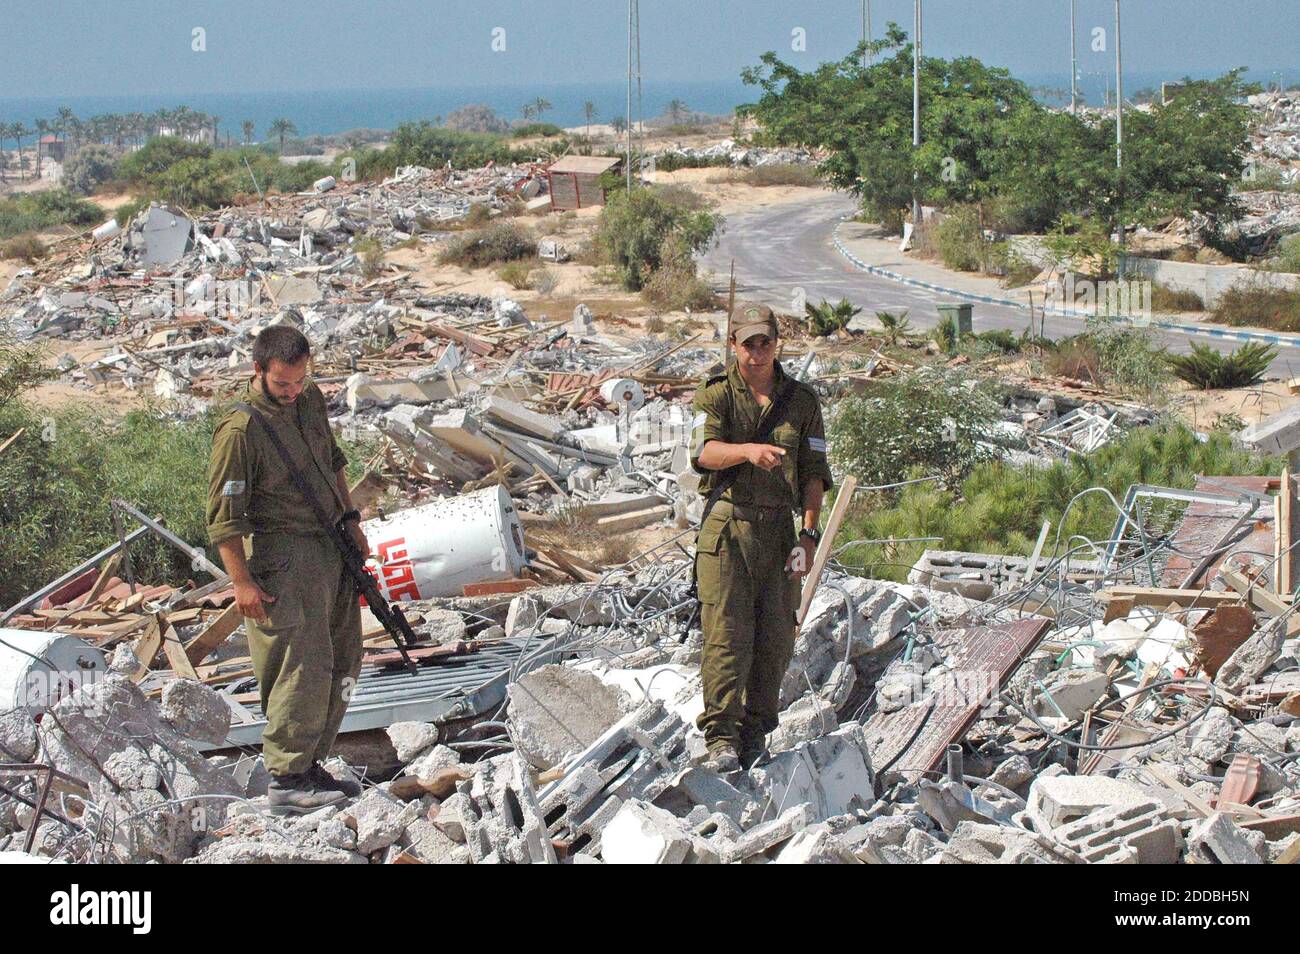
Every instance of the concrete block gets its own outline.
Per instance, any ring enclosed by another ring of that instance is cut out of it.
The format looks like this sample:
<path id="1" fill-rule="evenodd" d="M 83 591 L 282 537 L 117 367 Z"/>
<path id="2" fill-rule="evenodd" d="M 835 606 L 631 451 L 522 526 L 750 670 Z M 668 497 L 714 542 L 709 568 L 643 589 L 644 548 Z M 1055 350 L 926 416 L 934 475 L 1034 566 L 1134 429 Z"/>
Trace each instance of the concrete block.
<path id="1" fill-rule="evenodd" d="M 626 703 L 622 693 L 606 684 L 595 675 L 560 665 L 547 665 L 531 671 L 508 687 L 510 720 L 517 750 L 534 767 L 544 770 L 557 764 L 567 756 L 581 751 L 607 731 L 624 716 Z"/>
<path id="2" fill-rule="evenodd" d="M 1241 441 L 1249 447 L 1264 454 L 1285 455 L 1300 447 L 1300 405 L 1293 405 L 1269 417 L 1245 427 L 1238 434 Z"/>
<path id="3" fill-rule="evenodd" d="M 1056 777 L 1039 777 L 1030 788 L 1026 811 L 1040 831 L 1048 832 L 1088 815 L 1097 809 L 1120 806 L 1141 805 L 1153 801 L 1153 796 L 1149 791 L 1133 783 L 1102 776 L 1084 776 L 1063 775 Z"/>
<path id="4" fill-rule="evenodd" d="M 1179 823 L 1169 816 L 1164 806 L 1153 800 L 1143 802 L 1100 808 L 1077 820 L 1053 829 L 1051 837 L 1059 843 L 1075 851 L 1088 863 L 1174 864 L 1178 861 L 1184 843 Z"/>
<path id="5" fill-rule="evenodd" d="M 790 839 L 797 833 L 816 821 L 814 805 L 803 803 L 789 808 L 775 819 L 758 825 L 745 832 L 722 857 L 724 864 L 742 861 L 764 853 Z"/>
<path id="6" fill-rule="evenodd" d="M 1188 835 L 1188 853 L 1207 863 L 1228 864 L 1262 864 L 1268 861 L 1267 847 L 1262 834 L 1258 832 L 1250 833 L 1238 827 L 1227 814 L 1218 812 L 1193 825 Z M 1255 834 L 1259 844 L 1254 843 L 1248 835 Z"/>
<path id="7" fill-rule="evenodd" d="M 692 849 L 692 836 L 682 820 L 663 810 L 639 800 L 631 800 L 623 804 L 615 816 L 601 831 L 601 858 L 608 864 L 677 864 L 685 862 Z"/>
<path id="8" fill-rule="evenodd" d="M 800 831 L 782 848 L 773 861 L 776 864 L 862 864 L 847 846 L 826 825 L 822 824 Z"/>
<path id="9" fill-rule="evenodd" d="M 394 723 L 387 727 L 386 732 L 396 751 L 398 759 L 404 764 L 413 761 L 430 748 L 437 744 L 439 737 L 438 727 L 432 723 L 406 721 Z"/>
<path id="10" fill-rule="evenodd" d="M 1107 674 L 1090 669 L 1073 668 L 1056 671 L 1043 680 L 1043 687 L 1032 701 L 1035 714 L 1046 717 L 1063 718 L 1071 721 L 1079 719 L 1100 700 L 1107 690 L 1109 682 Z"/>
<path id="11" fill-rule="evenodd" d="M 513 401 L 497 396 L 490 396 L 486 402 L 485 409 L 488 416 L 508 428 L 527 435 L 532 435 L 553 442 L 558 442 L 566 429 L 558 418 L 537 413 Z"/>
<path id="12" fill-rule="evenodd" d="M 1012 827 L 963 821 L 956 828 L 944 849 L 940 863 L 945 864 L 1075 864 L 1083 862 L 1077 853 L 1054 842 L 1046 836 Z"/>

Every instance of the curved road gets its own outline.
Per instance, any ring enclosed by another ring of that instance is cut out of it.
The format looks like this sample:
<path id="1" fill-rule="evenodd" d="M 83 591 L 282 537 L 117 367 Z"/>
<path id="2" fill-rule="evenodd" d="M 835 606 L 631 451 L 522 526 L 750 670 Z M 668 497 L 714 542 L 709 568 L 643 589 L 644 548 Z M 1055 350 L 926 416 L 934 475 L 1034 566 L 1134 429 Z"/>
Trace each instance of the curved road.
<path id="1" fill-rule="evenodd" d="M 936 305 L 951 298 L 863 271 L 844 258 L 831 242 L 832 231 L 839 220 L 857 209 L 852 197 L 838 192 L 808 201 L 785 203 L 727 215 L 719 243 L 699 258 L 702 266 L 713 271 L 725 285 L 734 258 L 738 299 L 757 300 L 789 314 L 796 288 L 803 288 L 809 301 L 848 299 L 869 315 L 878 310 L 908 309 L 908 319 L 916 328 L 931 328 L 939 322 Z M 975 330 L 1006 328 L 1018 334 L 1028 328 L 1028 310 L 974 302 Z M 1152 328 L 1160 343 L 1174 353 L 1187 353 L 1193 340 L 1227 353 L 1239 346 L 1239 342 L 1189 335 L 1166 329 Z M 1300 347 L 1281 347 L 1269 373 L 1285 380 L 1300 372 Z M 1080 333 L 1084 328 L 1084 318 L 1047 315 L 1045 326 L 1047 337 L 1058 338 Z"/>

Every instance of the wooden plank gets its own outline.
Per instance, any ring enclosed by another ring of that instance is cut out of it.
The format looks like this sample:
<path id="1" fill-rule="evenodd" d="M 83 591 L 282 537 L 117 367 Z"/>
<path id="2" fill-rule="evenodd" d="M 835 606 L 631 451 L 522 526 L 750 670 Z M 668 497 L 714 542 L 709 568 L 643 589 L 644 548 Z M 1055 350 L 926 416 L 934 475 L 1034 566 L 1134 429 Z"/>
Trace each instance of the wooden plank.
<path id="1" fill-rule="evenodd" d="M 1208 590 L 1134 586 L 1135 585 L 1118 585 L 1108 587 L 1094 594 L 1094 600 L 1103 602 L 1113 600 L 1131 601 L 1136 605 L 1165 607 L 1171 602 L 1177 602 L 1186 608 L 1201 607 L 1212 607 L 1227 603 L 1240 603 L 1242 599 L 1241 594 L 1228 591 L 1223 592 Z"/>
<path id="2" fill-rule="evenodd" d="M 815 554 L 812 567 L 804 581 L 801 602 L 796 619 L 796 630 L 804 619 L 820 581 L 824 568 L 830 557 L 834 540 L 856 488 L 856 478 L 849 474 L 842 481 L 819 545 Z"/>
<path id="3" fill-rule="evenodd" d="M 1224 569 L 1218 575 L 1238 594 L 1249 595 L 1250 602 L 1257 608 L 1275 617 L 1289 616 L 1286 625 L 1287 638 L 1300 634 L 1300 613 L 1294 613 L 1288 603 L 1261 585 L 1254 585 L 1241 571 Z"/>
<path id="4" fill-rule="evenodd" d="M 1293 482 L 1289 469 L 1284 467 L 1280 480 L 1280 484 L 1276 507 L 1275 538 L 1278 558 L 1275 568 L 1275 592 L 1280 596 L 1288 596 L 1295 591 L 1294 562 L 1294 546 L 1295 542 L 1293 520 L 1295 502 Z"/>
<path id="5" fill-rule="evenodd" d="M 169 666 L 178 677 L 198 680 L 198 675 L 186 654 L 184 645 L 181 640 L 177 631 L 166 618 L 159 614 L 163 621 L 162 632 L 162 647 Z"/>
<path id="6" fill-rule="evenodd" d="M 1202 817 L 1209 817 L 1216 810 L 1189 788 L 1181 783 L 1168 771 L 1158 763 L 1148 763 L 1141 766 L 1140 770 L 1156 778 L 1160 783 L 1183 799 L 1188 805 Z"/>
<path id="7" fill-rule="evenodd" d="M 148 673 L 157 654 L 163 643 L 163 631 L 159 613 L 150 617 L 146 631 L 137 642 L 134 650 L 139 666 L 137 670 L 131 677 L 132 681 L 137 683 L 144 679 Z"/>
<path id="8" fill-rule="evenodd" d="M 201 632 L 185 646 L 185 654 L 191 666 L 196 666 L 221 645 L 242 624 L 243 618 L 237 605 L 233 603 L 225 609 Z"/>
<path id="9" fill-rule="evenodd" d="M 120 552 L 115 552 L 101 566 L 99 576 L 96 580 L 94 585 L 81 603 L 82 606 L 89 607 L 97 601 L 107 587 L 109 582 L 116 574 L 122 562 L 122 556 Z"/>

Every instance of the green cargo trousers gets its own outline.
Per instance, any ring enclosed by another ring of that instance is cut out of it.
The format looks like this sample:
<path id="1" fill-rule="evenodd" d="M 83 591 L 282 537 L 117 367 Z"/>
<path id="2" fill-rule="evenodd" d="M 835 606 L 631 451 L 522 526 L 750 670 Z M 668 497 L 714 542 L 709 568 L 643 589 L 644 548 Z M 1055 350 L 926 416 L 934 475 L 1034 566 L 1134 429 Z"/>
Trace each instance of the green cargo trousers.
<path id="1" fill-rule="evenodd" d="M 697 538 L 697 575 L 703 636 L 702 673 L 704 709 L 697 723 L 711 749 L 726 742 L 741 752 L 762 747 L 767 734 L 778 726 L 780 686 L 793 654 L 798 581 L 786 578 L 785 565 L 796 539 L 790 511 L 735 507 L 723 500 L 713 507 Z"/>
<path id="2" fill-rule="evenodd" d="M 328 757 L 360 673 L 362 651 L 359 602 L 354 586 L 345 573 L 342 558 L 328 538 L 322 535 L 266 534 L 254 534 L 249 570 L 257 584 L 276 600 L 266 605 L 269 618 L 262 622 L 246 619 L 249 647 L 267 724 L 263 733 L 263 757 L 267 770 L 274 775 L 297 774 Z"/>

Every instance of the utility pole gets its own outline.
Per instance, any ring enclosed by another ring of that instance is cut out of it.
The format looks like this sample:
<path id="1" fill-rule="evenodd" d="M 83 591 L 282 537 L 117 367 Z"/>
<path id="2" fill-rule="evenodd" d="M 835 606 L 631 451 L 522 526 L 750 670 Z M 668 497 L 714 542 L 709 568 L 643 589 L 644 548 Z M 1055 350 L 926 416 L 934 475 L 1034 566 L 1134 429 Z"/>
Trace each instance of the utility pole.
<path id="1" fill-rule="evenodd" d="M 919 74 L 922 39 L 922 0 L 914 0 L 914 36 L 913 91 L 913 161 L 915 162 L 920 143 L 920 109 Z M 919 173 L 914 169 L 913 180 L 913 227 L 918 230 L 921 223 L 921 207 L 919 193 Z"/>
<path id="2" fill-rule="evenodd" d="M 1125 239 L 1124 206 L 1125 193 L 1123 179 L 1122 155 L 1123 149 L 1123 103 L 1120 0 L 1115 0 L 1116 106 L 1116 159 L 1118 195 L 1118 239 L 1119 251 L 1117 271 L 1119 280 L 1124 281 L 1124 255 Z"/>
<path id="3" fill-rule="evenodd" d="M 632 140 L 633 136 L 632 119 L 632 74 L 633 52 L 633 5 L 636 0 L 628 0 L 628 42 L 627 55 L 628 59 L 627 76 L 627 106 L 626 110 L 627 124 L 626 186 L 628 193 L 632 192 Z"/>
<path id="4" fill-rule="evenodd" d="M 862 0 L 861 8 L 862 30 L 862 38 L 864 45 L 872 39 L 871 19 L 870 0 Z M 865 50 L 863 56 L 863 68 L 867 67 L 872 61 L 872 56 L 869 50 Z"/>
<path id="5" fill-rule="evenodd" d="M 1077 29 L 1076 24 L 1076 0 L 1070 0 L 1070 13 L 1071 35 L 1070 43 L 1071 57 L 1071 104 L 1070 109 L 1071 115 L 1077 115 L 1077 61 L 1076 38 Z"/>

